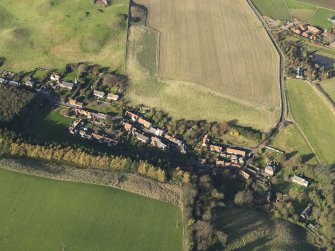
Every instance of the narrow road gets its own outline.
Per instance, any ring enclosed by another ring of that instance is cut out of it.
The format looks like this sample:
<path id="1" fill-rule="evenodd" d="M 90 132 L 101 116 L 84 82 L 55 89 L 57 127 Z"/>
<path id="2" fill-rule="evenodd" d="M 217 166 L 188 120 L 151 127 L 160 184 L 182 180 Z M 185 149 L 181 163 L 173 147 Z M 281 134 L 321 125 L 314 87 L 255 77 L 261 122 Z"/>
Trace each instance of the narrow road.
<path id="1" fill-rule="evenodd" d="M 258 10 L 254 5 L 251 0 L 246 0 L 249 5 L 255 13 L 265 29 L 270 38 L 278 53 L 280 57 L 280 70 L 279 68 L 280 74 L 279 80 L 281 99 L 281 108 L 280 117 L 277 123 L 273 129 L 269 132 L 265 140 L 260 143 L 255 149 L 254 152 L 256 152 L 261 148 L 269 144 L 271 140 L 279 131 L 282 126 L 290 121 L 286 119 L 286 117 L 288 113 L 287 100 L 286 93 L 284 87 L 284 76 L 283 72 L 285 67 L 285 58 L 276 40 L 272 34 L 270 28 Z"/>

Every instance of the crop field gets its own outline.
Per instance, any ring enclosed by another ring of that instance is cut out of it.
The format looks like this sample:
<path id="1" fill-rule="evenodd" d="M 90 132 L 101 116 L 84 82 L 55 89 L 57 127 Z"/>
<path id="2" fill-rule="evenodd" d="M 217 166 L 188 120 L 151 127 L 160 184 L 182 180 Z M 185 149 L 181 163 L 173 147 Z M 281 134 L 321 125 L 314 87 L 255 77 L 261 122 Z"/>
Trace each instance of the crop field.
<path id="1" fill-rule="evenodd" d="M 80 251 L 85 250 L 114 250 L 118 251 L 127 250 L 167 250 L 182 250 L 182 233 L 181 212 L 178 207 L 131 193 L 108 187 L 53 180 L 22 174 L 0 169 L 0 220 L 1 224 L 0 235 L 0 249 L 8 251 L 27 250 L 42 251 L 47 250 L 51 251 L 68 250 Z"/>
<path id="2" fill-rule="evenodd" d="M 300 127 L 323 164 L 331 164 L 335 163 L 335 156 L 332 151 L 335 147 L 335 114 L 314 89 L 306 82 L 297 80 L 288 80 L 286 84 L 292 114 L 295 120 Z"/>
<path id="3" fill-rule="evenodd" d="M 333 78 L 331 79 L 325 80 L 320 83 L 320 84 L 323 89 L 329 96 L 334 103 L 335 103 L 335 79 Z"/>
<path id="4" fill-rule="evenodd" d="M 130 30 L 130 39 L 127 69 L 133 82 L 128 93 L 132 101 L 161 108 L 178 117 L 190 119 L 225 120 L 237 120 L 239 124 L 251 126 L 263 130 L 268 130 L 273 126 L 278 118 L 280 105 L 279 78 L 279 56 L 260 22 L 245 1 L 241 0 L 235 1 L 210 1 L 198 2 L 187 0 L 177 1 L 158 1 L 142 0 L 138 2 L 148 7 L 148 27 L 134 25 Z"/>
<path id="5" fill-rule="evenodd" d="M 329 29 L 334 25 L 328 19 L 328 18 L 335 15 L 335 11 L 334 2 L 326 4 L 327 0 L 305 0 L 301 1 L 295 0 L 252 0 L 255 5 L 264 16 L 268 16 L 279 19 L 286 20 L 292 17 L 295 17 L 301 20 L 309 22 L 313 24 L 321 27 L 325 29 Z"/>
<path id="6" fill-rule="evenodd" d="M 94 6 L 93 0 L 55 0 L 51 1 L 39 0 L 31 0 L 27 1 L 17 0 L 0 0 L 0 34 L 1 38 L 0 43 L 0 57 L 5 58 L 5 64 L 3 68 L 15 71 L 27 70 L 31 70 L 37 67 L 54 68 L 62 69 L 68 63 L 84 62 L 87 61 L 111 67 L 124 72 L 127 25 L 127 19 L 129 0 L 114 0 L 110 7 Z"/>
<path id="7" fill-rule="evenodd" d="M 218 227 L 222 229 L 226 233 L 228 233 L 227 247 L 225 250 L 229 251 L 236 250 L 244 251 L 255 250 L 273 250 L 275 251 L 280 250 L 311 251 L 316 249 L 310 244 L 311 240 L 310 237 L 303 228 L 284 221 L 274 219 L 267 215 L 254 211 L 229 205 L 218 212 L 218 217 L 219 219 L 216 223 Z"/>

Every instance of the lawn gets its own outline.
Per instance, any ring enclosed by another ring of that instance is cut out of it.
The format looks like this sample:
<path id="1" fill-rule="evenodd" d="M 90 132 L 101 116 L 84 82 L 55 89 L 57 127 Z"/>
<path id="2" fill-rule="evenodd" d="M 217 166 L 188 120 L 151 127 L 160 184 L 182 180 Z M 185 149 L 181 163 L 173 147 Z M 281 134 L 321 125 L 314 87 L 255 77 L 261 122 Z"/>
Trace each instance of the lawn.
<path id="1" fill-rule="evenodd" d="M 303 81 L 295 80 L 287 80 L 286 86 L 293 117 L 304 133 L 323 164 L 330 164 L 335 163 L 335 156 L 332 151 L 335 147 L 335 116 L 328 105 L 327 105 L 310 85 Z"/>
<path id="2" fill-rule="evenodd" d="M 216 223 L 219 229 L 221 229 L 228 234 L 227 246 L 225 250 L 229 251 L 236 250 L 242 251 L 257 250 L 288 250 L 303 251 L 316 250 L 310 243 L 311 243 L 310 237 L 303 228 L 284 221 L 274 219 L 270 216 L 263 213 L 247 209 L 236 207 L 232 205 L 228 205 L 225 209 L 219 209 Z"/>
<path id="3" fill-rule="evenodd" d="M 196 119 L 203 119 L 211 121 L 230 120 L 237 120 L 239 124 L 250 126 L 266 131 L 274 125 L 279 116 L 280 107 L 279 78 L 279 56 L 257 17 L 245 1 L 214 1 L 196 2 L 188 0 L 184 0 L 174 3 L 166 1 L 157 1 L 144 0 L 140 2 L 149 8 L 148 27 L 138 25 L 131 27 L 129 36 L 127 70 L 132 82 L 127 94 L 129 99 L 134 102 L 160 108 L 177 118 Z M 173 16 L 169 22 L 165 23 L 168 16 Z"/>
<path id="4" fill-rule="evenodd" d="M 0 31 L 1 38 L 0 43 L 0 56 L 6 59 L 5 64 L 3 68 L 15 71 L 27 70 L 31 70 L 37 67 L 54 68 L 62 69 L 68 63 L 86 62 L 85 61 L 99 64 L 123 71 L 125 64 L 125 56 L 127 25 L 127 19 L 129 0 L 113 0 L 111 6 L 104 8 L 100 6 L 95 6 L 92 0 L 74 0 L 70 1 L 56 0 L 51 1 L 39 0 L 31 0 L 27 1 L 15 0 L 0 0 L 0 20 L 1 24 Z"/>
<path id="5" fill-rule="evenodd" d="M 39 140 L 46 141 L 54 141 L 60 143 L 67 142 L 71 141 L 71 144 L 77 142 L 75 138 L 70 135 L 68 131 L 68 127 L 73 120 L 72 118 L 66 117 L 61 114 L 61 108 L 56 109 L 52 110 L 49 109 L 43 110 L 39 113 L 34 113 L 33 117 L 29 118 L 28 122 L 25 123 L 24 130 L 25 131 Z"/>
<path id="6" fill-rule="evenodd" d="M 98 250 L 154 250 L 182 250 L 182 235 L 181 212 L 178 207 L 162 202 L 120 190 L 101 186 L 53 180 L 22 174 L 0 169 L 0 221 L 1 225 L 0 236 L 0 249 L 8 251 L 26 250 L 30 251 L 54 251 L 65 250 L 81 251 Z"/>
<path id="7" fill-rule="evenodd" d="M 335 103 L 335 79 L 333 78 L 331 79 L 325 80 L 320 83 L 321 86 L 326 93 L 327 93 L 334 103 Z"/>

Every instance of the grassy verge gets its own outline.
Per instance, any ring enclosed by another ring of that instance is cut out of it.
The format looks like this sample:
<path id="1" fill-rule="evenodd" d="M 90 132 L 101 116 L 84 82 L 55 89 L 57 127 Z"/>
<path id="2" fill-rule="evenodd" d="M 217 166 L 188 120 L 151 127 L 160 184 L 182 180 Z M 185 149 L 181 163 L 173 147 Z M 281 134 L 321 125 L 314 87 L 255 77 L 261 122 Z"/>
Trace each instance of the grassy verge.
<path id="1" fill-rule="evenodd" d="M 320 97 L 311 86 L 303 81 L 295 80 L 288 80 L 286 84 L 293 117 L 300 127 L 306 136 L 308 140 L 316 152 L 318 156 L 324 164 L 331 164 L 335 162 L 335 155 L 332 153 L 335 146 L 335 117 L 325 102 Z"/>
<path id="2" fill-rule="evenodd" d="M 313 164 L 317 164 L 317 162 L 314 157 L 314 155 L 312 151 L 306 143 L 303 138 L 299 131 L 296 127 L 295 125 L 288 125 L 284 127 L 283 127 L 273 140 L 270 145 L 287 153 L 293 154 L 298 151 L 299 156 L 301 156 L 303 162 L 306 163 Z"/>
<path id="3" fill-rule="evenodd" d="M 0 249 L 6 250 L 106 250 L 182 250 L 182 242 L 181 211 L 175 206 L 134 194 L 111 188 L 92 185 L 51 180 L 13 172 L 0 169 L 0 184 L 1 189 L 0 202 L 0 220 L 2 224 L 0 243 Z"/>

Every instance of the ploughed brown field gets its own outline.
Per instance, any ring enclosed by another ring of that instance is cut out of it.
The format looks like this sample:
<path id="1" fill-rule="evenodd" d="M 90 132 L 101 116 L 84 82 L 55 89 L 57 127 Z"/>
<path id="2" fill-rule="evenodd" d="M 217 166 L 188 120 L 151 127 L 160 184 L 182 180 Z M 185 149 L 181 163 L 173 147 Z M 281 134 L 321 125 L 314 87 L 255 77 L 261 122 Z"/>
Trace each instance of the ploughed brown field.
<path id="1" fill-rule="evenodd" d="M 199 84 L 219 94 L 241 101 L 275 107 L 279 107 L 279 56 L 261 23 L 248 5 L 245 0 L 206 0 L 202 1 L 186 0 L 140 0 L 139 3 L 148 7 L 148 26 L 160 31 L 159 75 L 163 78 Z"/>

